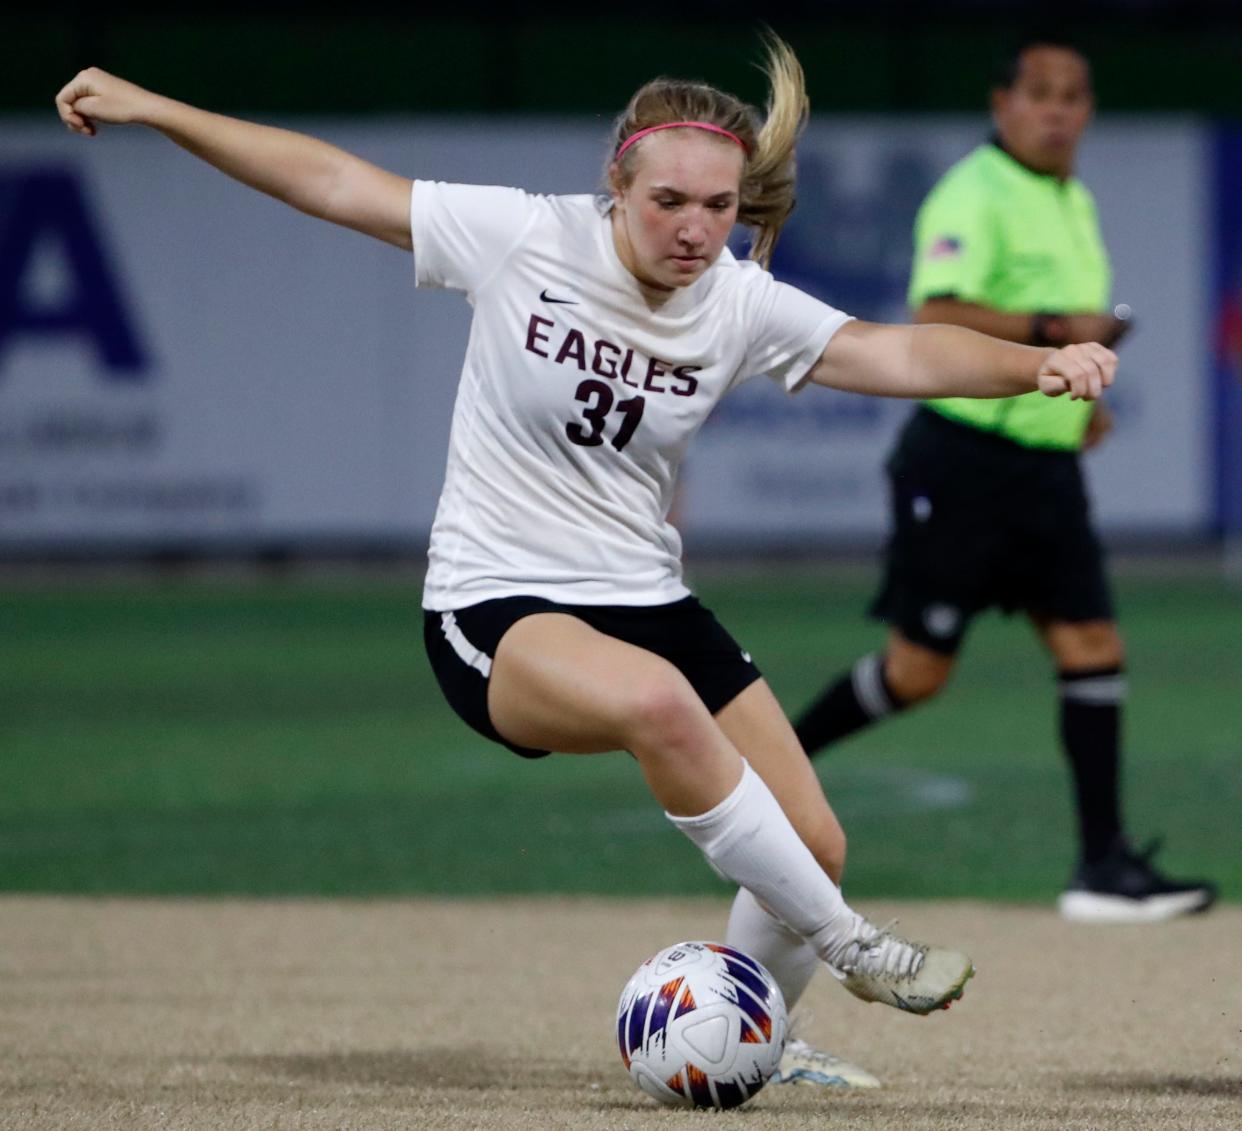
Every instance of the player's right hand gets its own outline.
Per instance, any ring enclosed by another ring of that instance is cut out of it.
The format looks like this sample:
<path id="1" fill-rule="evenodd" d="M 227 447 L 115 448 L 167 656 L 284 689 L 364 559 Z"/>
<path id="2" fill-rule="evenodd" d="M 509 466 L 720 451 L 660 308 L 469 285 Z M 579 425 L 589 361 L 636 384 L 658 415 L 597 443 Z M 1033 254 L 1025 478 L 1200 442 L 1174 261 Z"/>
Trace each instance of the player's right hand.
<path id="1" fill-rule="evenodd" d="M 144 111 L 155 97 L 151 92 L 95 67 L 90 67 L 78 73 L 56 96 L 56 105 L 60 118 L 70 130 L 85 136 L 95 136 L 98 123 L 124 124 L 144 121 Z"/>

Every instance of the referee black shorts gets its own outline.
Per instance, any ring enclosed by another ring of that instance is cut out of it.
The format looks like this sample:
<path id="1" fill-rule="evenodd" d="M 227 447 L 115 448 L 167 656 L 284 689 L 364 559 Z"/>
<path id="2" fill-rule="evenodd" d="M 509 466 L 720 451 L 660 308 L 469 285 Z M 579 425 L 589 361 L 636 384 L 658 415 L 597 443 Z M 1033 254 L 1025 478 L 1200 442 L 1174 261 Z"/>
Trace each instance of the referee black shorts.
<path id="1" fill-rule="evenodd" d="M 1026 448 L 1000 436 L 953 421 L 922 406 L 909 420 L 887 465 L 893 528 L 886 550 L 883 582 L 869 612 L 899 629 L 907 639 L 948 656 L 956 653 L 973 615 L 992 606 L 1070 622 L 1115 618 L 1101 546 L 1091 524 L 1090 509 L 1077 452 Z"/>
<path id="2" fill-rule="evenodd" d="M 430 663 L 445 697 L 458 715 L 477 732 L 528 759 L 545 756 L 549 751 L 521 747 L 505 741 L 492 724 L 486 701 L 492 661 L 501 638 L 514 623 L 530 614 L 553 612 L 574 616 L 600 632 L 659 655 L 682 672 L 713 716 L 749 685 L 762 677 L 757 667 L 712 614 L 691 596 L 670 604 L 651 606 L 602 606 L 561 604 L 538 597 L 518 596 L 487 601 L 451 612 L 425 611 L 424 638 Z"/>

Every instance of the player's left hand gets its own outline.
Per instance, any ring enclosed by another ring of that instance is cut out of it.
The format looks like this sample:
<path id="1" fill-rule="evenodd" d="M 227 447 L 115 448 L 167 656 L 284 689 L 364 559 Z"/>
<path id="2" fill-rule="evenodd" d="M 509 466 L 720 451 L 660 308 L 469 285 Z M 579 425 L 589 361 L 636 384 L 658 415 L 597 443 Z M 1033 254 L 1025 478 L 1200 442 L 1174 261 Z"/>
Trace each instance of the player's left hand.
<path id="1" fill-rule="evenodd" d="M 1068 393 L 1072 400 L 1096 400 L 1114 379 L 1118 358 L 1113 351 L 1095 342 L 1068 345 L 1049 354 L 1044 360 L 1037 377 L 1039 391 L 1049 396 L 1059 396 Z"/>

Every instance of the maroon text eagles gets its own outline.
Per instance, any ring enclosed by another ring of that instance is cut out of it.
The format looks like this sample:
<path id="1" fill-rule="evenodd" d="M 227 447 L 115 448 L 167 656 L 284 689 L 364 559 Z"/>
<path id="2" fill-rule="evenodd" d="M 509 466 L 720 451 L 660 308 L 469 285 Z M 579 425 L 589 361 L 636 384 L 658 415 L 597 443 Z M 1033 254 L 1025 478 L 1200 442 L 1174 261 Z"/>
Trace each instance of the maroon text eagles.
<path id="1" fill-rule="evenodd" d="M 698 365 L 673 365 L 655 358 L 644 359 L 632 349 L 624 349 L 601 338 L 589 344 L 580 331 L 572 328 L 564 332 L 563 340 L 554 348 L 552 331 L 560 332 L 553 320 L 532 314 L 528 325 L 525 348 L 538 356 L 550 359 L 559 364 L 575 364 L 579 370 L 622 382 L 633 388 L 656 394 L 668 392 L 678 396 L 691 396 L 697 388 L 697 378 L 692 375 L 703 368 Z"/>

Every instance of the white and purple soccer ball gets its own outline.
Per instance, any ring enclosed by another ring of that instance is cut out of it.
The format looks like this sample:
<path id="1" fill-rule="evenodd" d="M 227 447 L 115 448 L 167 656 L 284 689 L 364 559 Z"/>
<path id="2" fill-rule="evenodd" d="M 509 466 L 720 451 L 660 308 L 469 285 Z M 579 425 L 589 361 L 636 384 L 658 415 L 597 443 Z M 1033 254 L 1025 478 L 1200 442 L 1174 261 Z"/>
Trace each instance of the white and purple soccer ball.
<path id="1" fill-rule="evenodd" d="M 625 986 L 618 1005 L 617 1034 L 622 1060 L 637 1086 L 660 1103 L 672 1106 L 724 1109 L 741 1105 L 763 1087 L 779 1065 L 787 1037 L 787 1015 L 782 993 L 767 970 L 750 956 L 720 943 L 691 941 L 666 948 L 643 962 Z"/>

